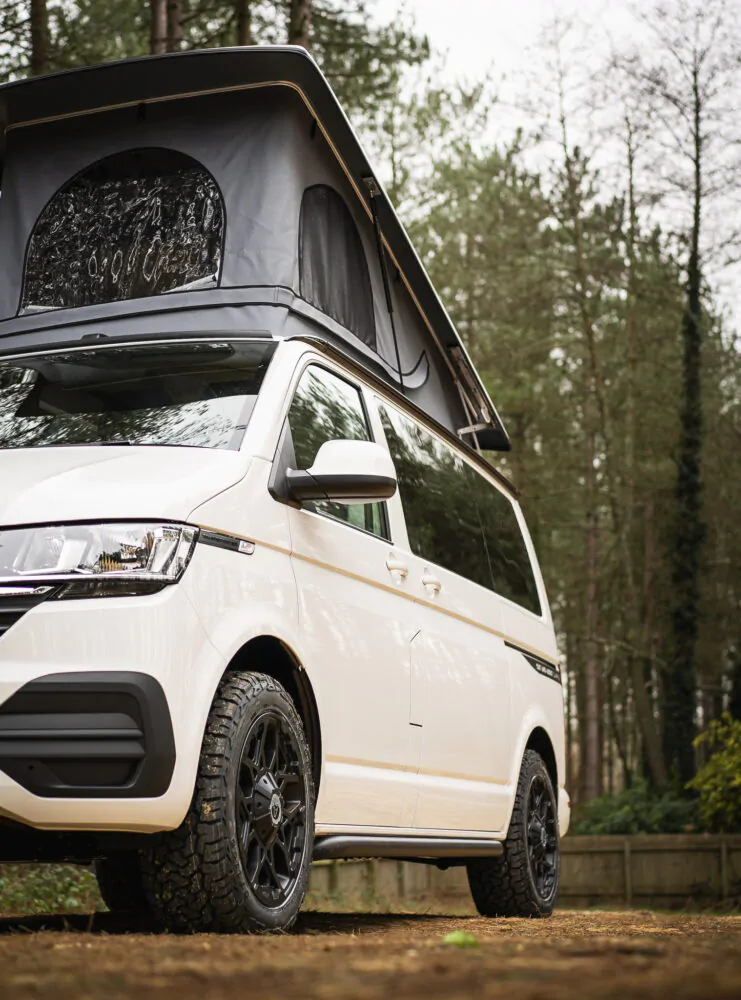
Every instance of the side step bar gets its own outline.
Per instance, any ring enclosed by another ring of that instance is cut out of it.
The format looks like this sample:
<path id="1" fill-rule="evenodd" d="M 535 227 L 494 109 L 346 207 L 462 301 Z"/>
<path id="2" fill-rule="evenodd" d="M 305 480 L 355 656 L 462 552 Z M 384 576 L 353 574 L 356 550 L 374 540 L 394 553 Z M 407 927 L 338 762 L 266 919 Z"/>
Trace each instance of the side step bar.
<path id="1" fill-rule="evenodd" d="M 342 834 L 326 836 L 316 839 L 313 856 L 314 861 L 322 860 L 355 858 L 440 859 L 458 858 L 467 859 L 501 856 L 504 847 L 500 841 L 406 836 L 385 837 L 381 836 L 359 836 Z"/>

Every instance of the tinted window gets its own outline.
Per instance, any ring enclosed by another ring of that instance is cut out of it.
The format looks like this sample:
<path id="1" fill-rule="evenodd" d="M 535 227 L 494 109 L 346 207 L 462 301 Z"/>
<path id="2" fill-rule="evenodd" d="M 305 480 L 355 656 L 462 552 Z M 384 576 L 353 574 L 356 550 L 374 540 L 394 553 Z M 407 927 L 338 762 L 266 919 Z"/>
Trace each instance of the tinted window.
<path id="1" fill-rule="evenodd" d="M 303 196 L 300 217 L 299 244 L 300 293 L 303 298 L 334 319 L 375 351 L 376 335 L 372 293 L 369 273 L 363 245 L 351 213 L 340 195 L 327 185 L 317 185 L 307 189 Z"/>
<path id="2" fill-rule="evenodd" d="M 97 444 L 176 445 L 238 449 L 276 344 L 263 342 L 246 343 L 206 342 L 163 344 L 143 344 L 78 351 L 49 352 L 0 362 L 0 448 Z"/>
<path id="3" fill-rule="evenodd" d="M 396 469 L 411 549 L 415 554 L 484 586 L 538 614 L 541 610 L 532 568 L 513 505 L 504 495 L 466 463 L 448 446 L 396 411 L 381 406 L 380 413 Z"/>
<path id="4" fill-rule="evenodd" d="M 491 568 L 493 591 L 540 615 L 541 606 L 531 562 L 513 505 L 508 498 L 474 470 L 469 467 L 470 488 L 475 499 L 481 521 L 487 555 Z"/>
<path id="5" fill-rule="evenodd" d="M 450 448 L 396 411 L 381 407 L 381 416 L 396 469 L 411 549 L 415 554 L 487 587 L 491 588 L 491 575 L 483 544 L 477 508 L 470 487 L 466 464 Z"/>
<path id="6" fill-rule="evenodd" d="M 307 469 L 311 467 L 322 444 L 332 440 L 372 440 L 359 390 L 349 383 L 318 366 L 310 366 L 301 377 L 288 417 L 294 455 L 289 464 L 296 469 Z M 384 538 L 388 538 L 386 511 L 383 503 L 345 505 L 328 502 L 303 505 Z"/>
<path id="7" fill-rule="evenodd" d="M 225 215 L 220 192 L 212 175 L 193 158 L 168 149 L 141 149 L 113 155 L 89 167 L 66 184 L 45 207 L 37 221 L 29 243 L 22 304 L 24 309 L 73 307 L 143 297 L 217 282 L 222 256 Z"/>

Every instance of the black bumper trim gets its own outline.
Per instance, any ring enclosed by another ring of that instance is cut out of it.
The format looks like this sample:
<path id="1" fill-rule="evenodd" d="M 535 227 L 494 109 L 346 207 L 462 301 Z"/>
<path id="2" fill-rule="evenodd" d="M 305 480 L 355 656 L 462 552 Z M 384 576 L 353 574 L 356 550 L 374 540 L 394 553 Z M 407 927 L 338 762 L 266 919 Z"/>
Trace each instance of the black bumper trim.
<path id="1" fill-rule="evenodd" d="M 176 756 L 171 719 L 164 691 L 158 681 L 149 675 L 135 672 L 83 672 L 48 675 L 29 682 L 0 707 L 0 769 L 32 794 L 49 798 L 154 798 L 165 794 L 171 783 Z"/>

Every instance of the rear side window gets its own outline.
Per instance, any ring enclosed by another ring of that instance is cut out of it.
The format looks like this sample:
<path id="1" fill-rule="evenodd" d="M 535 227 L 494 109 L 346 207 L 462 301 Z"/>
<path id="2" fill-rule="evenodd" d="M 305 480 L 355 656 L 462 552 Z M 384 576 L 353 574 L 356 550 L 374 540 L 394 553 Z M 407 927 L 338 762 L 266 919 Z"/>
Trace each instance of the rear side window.
<path id="1" fill-rule="evenodd" d="M 514 508 L 509 499 L 472 468 L 467 466 L 471 491 L 475 500 L 481 522 L 487 556 L 491 567 L 492 590 L 540 616 L 542 610 L 531 562 Z"/>
<path id="2" fill-rule="evenodd" d="M 396 469 L 411 549 L 417 555 L 492 590 L 537 614 L 542 612 L 531 563 L 514 508 L 509 499 L 459 457 L 455 451 L 395 410 L 381 406 L 380 414 Z"/>
<path id="3" fill-rule="evenodd" d="M 288 455 L 288 464 L 294 468 L 304 470 L 311 467 L 322 444 L 334 440 L 373 440 L 359 390 L 348 382 L 318 365 L 311 365 L 304 372 L 299 382 L 288 416 L 290 439 L 287 446 L 293 450 L 293 456 Z M 329 502 L 319 502 L 303 506 L 384 538 L 389 538 L 385 503 L 347 505 Z"/>

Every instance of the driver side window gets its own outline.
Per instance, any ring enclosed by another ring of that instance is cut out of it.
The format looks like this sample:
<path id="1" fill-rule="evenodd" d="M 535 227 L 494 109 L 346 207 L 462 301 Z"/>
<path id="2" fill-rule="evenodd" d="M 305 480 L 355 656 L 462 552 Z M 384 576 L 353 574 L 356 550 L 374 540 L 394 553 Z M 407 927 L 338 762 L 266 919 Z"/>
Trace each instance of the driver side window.
<path id="1" fill-rule="evenodd" d="M 289 463 L 293 468 L 304 470 L 312 466 L 321 445 L 328 441 L 340 439 L 370 441 L 372 437 L 359 389 L 319 365 L 310 365 L 300 379 L 288 416 L 289 432 L 289 445 L 294 451 Z M 388 521 L 385 502 L 347 505 L 326 501 L 303 504 L 306 508 L 344 522 L 385 539 L 389 540 Z"/>

